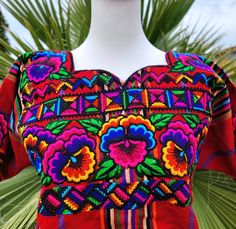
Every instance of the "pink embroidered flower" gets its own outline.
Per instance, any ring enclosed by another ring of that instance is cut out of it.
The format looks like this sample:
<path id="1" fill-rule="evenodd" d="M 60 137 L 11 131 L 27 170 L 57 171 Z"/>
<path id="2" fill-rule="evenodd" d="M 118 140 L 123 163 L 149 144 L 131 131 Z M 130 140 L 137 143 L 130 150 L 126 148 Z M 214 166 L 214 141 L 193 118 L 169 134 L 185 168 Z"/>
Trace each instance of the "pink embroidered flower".
<path id="1" fill-rule="evenodd" d="M 99 133 L 101 137 L 100 147 L 101 151 L 105 153 L 109 153 L 109 156 L 113 159 L 115 163 L 123 167 L 124 168 L 137 166 L 139 163 L 143 161 L 149 150 L 155 148 L 156 142 L 154 136 L 155 127 L 151 123 L 149 120 L 145 119 L 141 116 L 130 115 L 126 117 L 121 116 L 117 118 L 113 118 L 103 125 Z"/>

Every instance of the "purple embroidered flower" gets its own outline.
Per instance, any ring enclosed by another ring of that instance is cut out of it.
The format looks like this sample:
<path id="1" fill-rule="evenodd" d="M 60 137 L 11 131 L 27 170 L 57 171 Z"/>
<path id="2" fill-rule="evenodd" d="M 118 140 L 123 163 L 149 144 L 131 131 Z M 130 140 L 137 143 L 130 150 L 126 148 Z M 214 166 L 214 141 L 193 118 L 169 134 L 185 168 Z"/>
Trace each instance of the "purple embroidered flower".
<path id="1" fill-rule="evenodd" d="M 5 119 L 3 114 L 0 114 L 0 146 L 2 146 L 3 142 L 3 140 L 5 136 L 6 135 L 8 130 L 7 129 L 7 121 Z"/>
<path id="2" fill-rule="evenodd" d="M 212 71 L 211 67 L 206 64 L 203 63 L 198 56 L 198 55 L 191 53 L 176 53 L 175 56 L 181 61 L 183 65 L 188 66 L 193 66 L 200 69 L 205 70 Z"/>
<path id="3" fill-rule="evenodd" d="M 168 126 L 167 130 L 160 136 L 160 140 L 163 145 L 162 151 L 163 153 L 162 158 L 165 163 L 165 167 L 170 170 L 172 175 L 176 175 L 182 177 L 186 174 L 188 169 L 194 160 L 197 147 L 197 141 L 195 137 L 192 129 L 186 124 L 179 121 L 174 121 L 176 122 L 171 122 Z"/>
<path id="4" fill-rule="evenodd" d="M 93 173 L 95 164 L 95 152 L 94 154 L 95 146 L 95 141 L 87 135 L 83 129 L 72 128 L 71 130 L 68 130 L 58 137 L 55 142 L 48 147 L 44 154 L 43 165 L 43 170 L 45 174 L 47 173 L 55 183 L 60 183 L 65 181 L 78 182 L 88 179 L 91 173 Z"/>
<path id="5" fill-rule="evenodd" d="M 109 153 L 109 155 L 116 163 L 124 168 L 137 166 L 141 162 L 143 161 L 149 150 L 155 148 L 156 142 L 154 136 L 155 127 L 147 120 L 140 116 L 129 115 L 128 117 L 120 117 L 111 119 L 106 123 L 102 127 L 98 134 L 101 136 L 100 148 L 103 153 Z"/>
<path id="6" fill-rule="evenodd" d="M 29 80 L 38 83 L 43 81 L 51 74 L 57 73 L 60 69 L 63 62 L 65 62 L 66 58 L 65 54 L 64 53 L 60 53 L 52 52 L 44 51 L 46 52 L 39 52 L 32 58 L 32 62 L 30 64 L 26 64 L 27 70 L 26 70 Z"/>
<path id="7" fill-rule="evenodd" d="M 48 144 L 52 143 L 54 141 L 55 137 L 49 130 L 45 130 L 41 127 L 35 126 L 34 127 L 30 127 L 26 128 L 26 131 L 22 134 L 24 141 L 24 146 L 28 153 L 29 158 L 36 170 L 39 174 L 42 170 L 42 159 L 44 152 L 48 146 Z"/>

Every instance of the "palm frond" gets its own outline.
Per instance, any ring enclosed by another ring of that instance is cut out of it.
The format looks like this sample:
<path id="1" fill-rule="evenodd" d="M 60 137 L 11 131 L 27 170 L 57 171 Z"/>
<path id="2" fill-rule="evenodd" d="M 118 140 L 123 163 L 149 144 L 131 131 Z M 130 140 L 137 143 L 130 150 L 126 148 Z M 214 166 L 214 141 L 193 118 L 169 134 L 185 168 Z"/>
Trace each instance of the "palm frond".
<path id="1" fill-rule="evenodd" d="M 29 166 L 23 170 L 15 176 L 7 180 L 1 181 L 0 190 L 1 203 L 0 208 L 1 215 L 0 228 L 4 229 L 21 228 L 34 228 L 36 219 L 38 198 L 39 196 L 39 191 L 41 186 L 40 181 L 33 167 Z"/>
<path id="2" fill-rule="evenodd" d="M 198 219 L 200 228 L 208 229 L 215 228 L 234 228 L 236 224 L 236 220 L 235 216 L 236 210 L 236 181 L 229 176 L 223 173 L 211 170 L 206 171 L 196 171 L 193 180 L 193 184 L 194 202 L 193 206 L 196 213 Z"/>

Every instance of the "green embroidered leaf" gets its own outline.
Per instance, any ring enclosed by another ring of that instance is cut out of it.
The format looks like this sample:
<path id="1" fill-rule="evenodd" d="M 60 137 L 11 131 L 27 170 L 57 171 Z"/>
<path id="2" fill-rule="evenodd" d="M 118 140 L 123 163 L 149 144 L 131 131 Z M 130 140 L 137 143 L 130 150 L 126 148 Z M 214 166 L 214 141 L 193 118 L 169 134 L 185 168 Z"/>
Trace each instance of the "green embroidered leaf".
<path id="1" fill-rule="evenodd" d="M 100 129 L 101 128 L 103 123 L 101 119 L 90 118 L 92 119 L 87 119 L 79 120 L 79 122 L 85 129 L 86 127 L 86 130 L 93 133 L 93 134 L 97 134 Z"/>
<path id="2" fill-rule="evenodd" d="M 150 170 L 148 168 L 141 164 L 139 164 L 136 169 L 137 175 L 140 176 L 140 177 L 145 175 L 146 176 L 151 176 L 152 174 Z"/>
<path id="3" fill-rule="evenodd" d="M 117 165 L 113 170 L 112 169 L 110 173 L 109 171 L 107 178 L 111 179 L 112 178 L 119 178 L 123 173 L 123 168 L 121 166 Z"/>
<path id="4" fill-rule="evenodd" d="M 69 71 L 68 73 L 64 67 L 63 68 L 62 67 L 58 73 L 59 74 L 65 76 L 69 77 L 67 76 L 69 76 Z"/>
<path id="5" fill-rule="evenodd" d="M 47 186 L 50 185 L 51 181 L 51 177 L 47 176 L 45 176 L 42 181 L 42 184 Z"/>
<path id="6" fill-rule="evenodd" d="M 153 175 L 157 176 L 161 176 L 165 175 L 165 173 L 161 166 L 160 167 L 160 163 L 157 159 L 150 156 L 147 156 L 143 162 L 143 165 L 146 166 L 146 167 L 151 169 Z"/>
<path id="7" fill-rule="evenodd" d="M 51 184 L 51 177 L 50 176 L 46 176 L 42 171 L 39 175 L 40 180 L 42 181 L 43 185 L 46 185 L 47 186 Z"/>
<path id="8" fill-rule="evenodd" d="M 100 168 L 95 172 L 94 179 L 97 180 L 107 179 L 116 178 L 120 177 L 122 175 L 123 171 L 122 167 L 118 165 L 116 165 L 112 159 L 108 159 L 108 160 L 103 161 L 99 164 Z"/>
<path id="9" fill-rule="evenodd" d="M 110 76 L 105 75 L 101 74 L 99 75 L 99 79 L 103 81 L 105 85 L 109 83 L 110 80 L 112 80 L 112 77 Z"/>
<path id="10" fill-rule="evenodd" d="M 29 79 L 28 79 L 26 71 L 23 71 L 22 76 L 20 83 L 20 89 L 23 89 L 25 86 L 29 81 Z"/>
<path id="11" fill-rule="evenodd" d="M 30 51 L 28 52 L 22 53 L 21 55 L 23 60 L 27 60 L 29 58 L 36 53 L 34 51 Z"/>
<path id="12" fill-rule="evenodd" d="M 174 114 L 154 114 L 150 116 L 151 123 L 152 122 L 155 126 L 158 130 L 159 130 L 166 126 L 170 121 L 173 118 Z"/>
<path id="13" fill-rule="evenodd" d="M 177 61 L 174 66 L 173 66 L 171 70 L 174 71 L 180 72 L 181 71 L 185 72 L 189 71 L 193 71 L 195 68 L 192 66 L 188 66 L 184 65 L 181 61 Z"/>
<path id="14" fill-rule="evenodd" d="M 65 120 L 61 120 L 59 121 L 53 121 L 47 124 L 46 128 L 44 129 L 50 130 L 52 134 L 58 134 L 62 132 L 62 131 L 69 122 L 70 121 Z"/>
<path id="15" fill-rule="evenodd" d="M 60 80 L 61 79 L 65 79 L 69 77 L 66 75 L 54 74 L 50 74 L 49 78 L 52 79 L 56 79 Z"/>
<path id="16" fill-rule="evenodd" d="M 198 116 L 193 114 L 184 114 L 183 116 L 184 118 L 191 127 L 191 128 L 195 128 L 197 125 L 198 124 L 200 123 L 200 120 Z"/>
<path id="17" fill-rule="evenodd" d="M 139 164 L 138 165 L 136 168 L 136 170 L 137 176 L 141 177 L 142 176 L 142 172 L 141 167 L 143 165 Z"/>
<path id="18" fill-rule="evenodd" d="M 137 175 L 140 177 L 145 176 L 166 176 L 166 174 L 160 165 L 160 162 L 156 159 L 150 156 L 147 156 L 142 163 L 139 164 L 136 168 Z"/>

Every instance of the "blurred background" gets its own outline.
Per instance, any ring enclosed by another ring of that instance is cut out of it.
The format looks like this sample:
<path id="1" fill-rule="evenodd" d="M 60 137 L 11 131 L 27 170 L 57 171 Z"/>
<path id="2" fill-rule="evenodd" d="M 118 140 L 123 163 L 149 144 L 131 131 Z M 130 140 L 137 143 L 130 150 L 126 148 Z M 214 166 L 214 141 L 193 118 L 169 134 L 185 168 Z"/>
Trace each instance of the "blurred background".
<path id="1" fill-rule="evenodd" d="M 236 0 L 223 0 L 219 1 L 211 0 L 140 0 L 142 5 L 142 21 L 144 31 L 150 42 L 158 48 L 164 51 L 170 50 L 175 50 L 179 52 L 190 52 L 202 55 L 215 61 L 226 70 L 235 81 L 236 77 L 236 16 Z M 0 0 L 0 38 L 0 63 L 2 67 L 0 70 L 0 78 L 4 78 L 4 75 L 17 54 L 23 52 L 42 49 L 51 49 L 71 50 L 77 47 L 85 40 L 89 30 L 90 21 L 91 5 L 90 0 L 32 0 L 28 1 L 22 0 Z"/>

